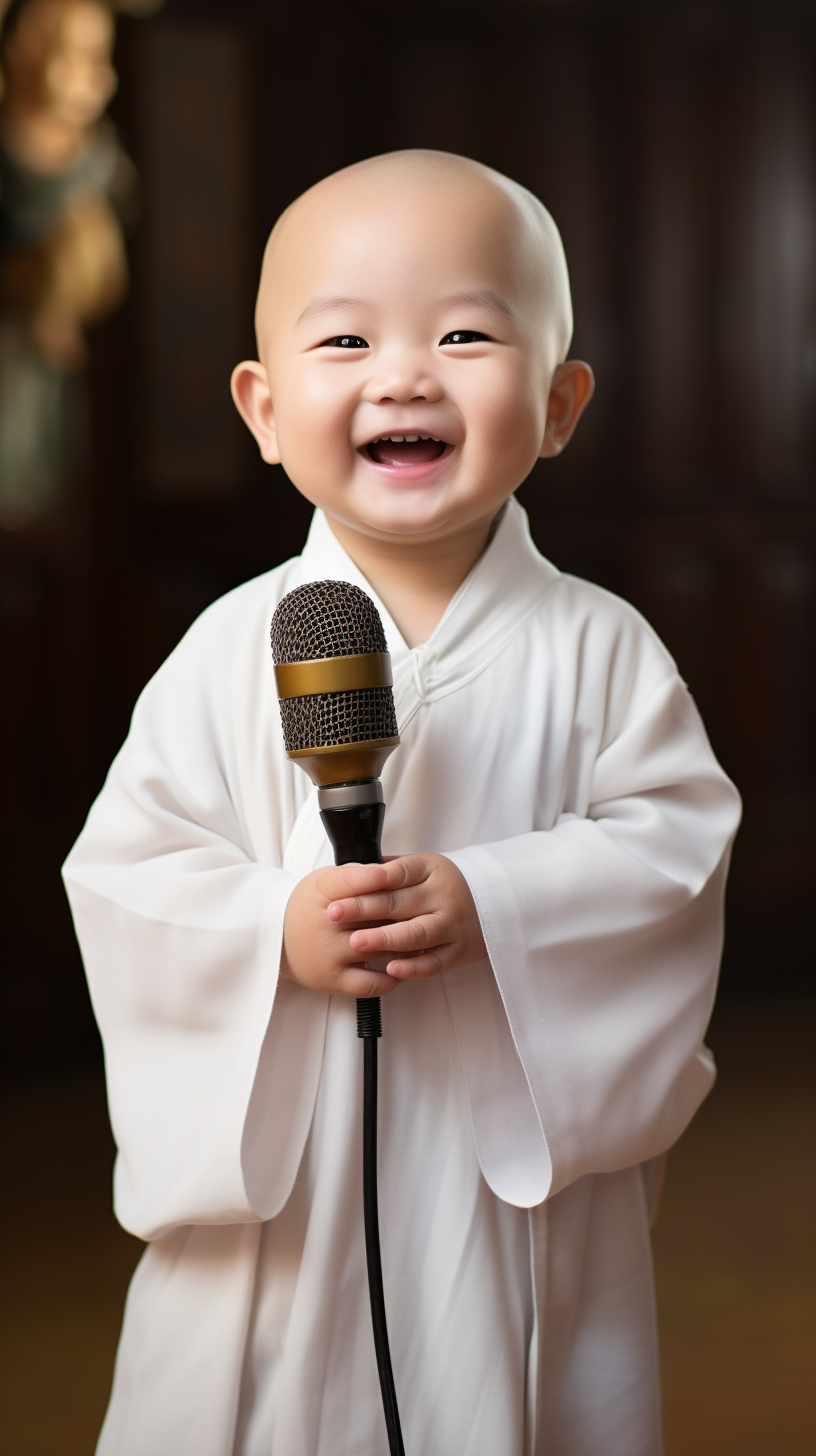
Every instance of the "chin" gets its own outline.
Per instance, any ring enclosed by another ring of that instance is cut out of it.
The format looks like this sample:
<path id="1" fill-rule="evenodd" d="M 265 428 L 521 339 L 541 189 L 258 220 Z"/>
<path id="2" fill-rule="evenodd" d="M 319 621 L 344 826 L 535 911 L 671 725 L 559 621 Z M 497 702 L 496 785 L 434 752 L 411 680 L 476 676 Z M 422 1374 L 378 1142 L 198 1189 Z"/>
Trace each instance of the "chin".
<path id="1" fill-rule="evenodd" d="M 441 499 L 437 493 L 433 499 L 426 498 L 412 499 L 401 496 L 365 500 L 356 513 L 360 520 L 378 528 L 408 534 L 427 531 L 447 520 L 455 509 L 453 502 L 449 499 Z"/>
<path id="2" fill-rule="evenodd" d="M 500 507 L 510 490 L 498 500 L 486 499 L 463 492 L 446 491 L 436 493 L 433 498 L 370 503 L 365 515 L 369 523 L 389 532 L 406 536 L 439 534 L 458 529 L 465 530 L 482 518 L 492 516 Z"/>
<path id="3" fill-rule="evenodd" d="M 439 511 L 441 512 L 406 515 L 394 513 L 368 517 L 365 524 L 357 527 L 368 534 L 390 539 L 413 540 L 426 540 L 453 534 L 459 529 L 466 529 L 468 522 L 463 523 L 455 511 Z"/>

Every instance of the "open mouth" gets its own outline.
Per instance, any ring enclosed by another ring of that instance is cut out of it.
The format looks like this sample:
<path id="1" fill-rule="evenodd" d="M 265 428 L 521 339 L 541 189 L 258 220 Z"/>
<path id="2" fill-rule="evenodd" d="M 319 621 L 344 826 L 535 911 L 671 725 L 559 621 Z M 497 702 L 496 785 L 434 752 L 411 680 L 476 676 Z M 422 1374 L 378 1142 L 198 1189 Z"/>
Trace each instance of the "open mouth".
<path id="1" fill-rule="evenodd" d="M 393 435 L 370 441 L 362 450 L 373 462 L 381 465 L 393 467 L 427 464 L 439 459 L 449 448 L 447 442 L 438 438 L 416 434 Z"/>

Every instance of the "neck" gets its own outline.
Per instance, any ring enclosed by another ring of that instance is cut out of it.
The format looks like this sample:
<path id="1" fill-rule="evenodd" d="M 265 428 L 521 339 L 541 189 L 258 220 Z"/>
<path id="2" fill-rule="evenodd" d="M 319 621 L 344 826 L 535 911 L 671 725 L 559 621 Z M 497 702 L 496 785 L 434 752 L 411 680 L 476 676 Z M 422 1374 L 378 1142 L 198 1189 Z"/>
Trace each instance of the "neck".
<path id="1" fill-rule="evenodd" d="M 484 550 L 495 519 L 494 515 L 474 523 L 456 536 L 422 544 L 386 541 L 368 536 L 332 517 L 327 517 L 333 533 L 387 608 L 410 649 L 427 641 L 453 597 Z"/>

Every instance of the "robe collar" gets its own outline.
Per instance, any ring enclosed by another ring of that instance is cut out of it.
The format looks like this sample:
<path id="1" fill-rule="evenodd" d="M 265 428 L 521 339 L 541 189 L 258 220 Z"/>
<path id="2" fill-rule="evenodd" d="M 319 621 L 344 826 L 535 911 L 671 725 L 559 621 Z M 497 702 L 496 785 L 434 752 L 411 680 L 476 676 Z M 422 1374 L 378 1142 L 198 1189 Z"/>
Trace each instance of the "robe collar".
<path id="1" fill-rule="evenodd" d="M 380 613 L 393 665 L 395 706 L 401 732 L 421 705 L 452 693 L 478 676 L 500 653 L 531 616 L 561 575 L 538 551 L 531 539 L 527 514 L 513 496 L 509 499 L 492 539 L 452 599 L 428 641 L 410 650 L 384 604 L 334 535 L 323 512 L 316 510 L 300 562 L 301 583 L 325 579 L 345 580 L 362 588 L 372 597 Z"/>

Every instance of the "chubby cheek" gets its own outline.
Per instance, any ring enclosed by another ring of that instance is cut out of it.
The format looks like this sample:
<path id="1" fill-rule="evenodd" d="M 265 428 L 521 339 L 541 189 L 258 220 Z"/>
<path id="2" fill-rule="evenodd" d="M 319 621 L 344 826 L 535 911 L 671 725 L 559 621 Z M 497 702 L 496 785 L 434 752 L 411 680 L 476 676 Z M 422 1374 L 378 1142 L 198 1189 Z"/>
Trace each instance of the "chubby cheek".
<path id="1" fill-rule="evenodd" d="M 497 377 L 475 381 L 466 405 L 468 454 L 470 463 L 490 484 L 506 486 L 513 490 L 526 477 L 539 454 L 546 421 L 543 387 L 537 391 L 529 372 L 520 368 L 504 371 Z"/>
<path id="2" fill-rule="evenodd" d="M 278 445 L 284 469 L 298 488 L 308 495 L 330 493 L 334 487 L 340 488 L 347 482 L 355 463 L 355 456 L 350 444 L 349 431 L 353 406 L 340 392 L 327 389 L 319 379 L 294 379 L 276 394 L 275 414 Z"/>

